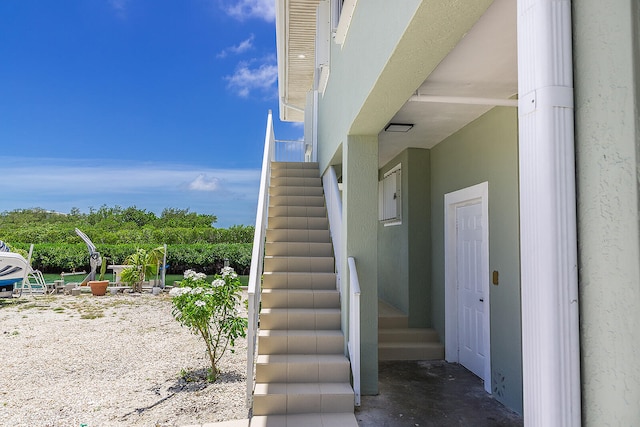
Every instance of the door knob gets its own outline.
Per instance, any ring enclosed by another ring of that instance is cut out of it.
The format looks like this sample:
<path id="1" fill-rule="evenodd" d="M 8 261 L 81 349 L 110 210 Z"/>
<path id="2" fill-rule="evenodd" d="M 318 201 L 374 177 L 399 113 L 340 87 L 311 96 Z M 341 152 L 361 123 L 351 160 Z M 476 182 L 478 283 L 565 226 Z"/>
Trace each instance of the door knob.
<path id="1" fill-rule="evenodd" d="M 480 302 L 484 302 L 484 299 L 482 298 L 479 299 Z"/>

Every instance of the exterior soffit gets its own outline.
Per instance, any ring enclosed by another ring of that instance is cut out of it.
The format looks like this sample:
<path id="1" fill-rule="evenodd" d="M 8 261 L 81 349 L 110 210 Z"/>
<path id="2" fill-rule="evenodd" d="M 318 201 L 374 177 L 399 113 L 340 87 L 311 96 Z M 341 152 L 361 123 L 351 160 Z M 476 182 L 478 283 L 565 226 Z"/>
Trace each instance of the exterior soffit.
<path id="1" fill-rule="evenodd" d="M 359 135 L 376 135 L 391 119 L 442 60 L 446 57 L 486 11 L 494 0 L 479 0 L 474 2 L 446 2 L 436 5 L 432 2 L 423 2 L 419 7 L 392 55 L 382 71 L 375 87 L 373 88 L 353 122 L 349 133 Z"/>
<path id="2" fill-rule="evenodd" d="M 313 88 L 315 68 L 315 56 L 316 12 L 319 0 L 279 0 L 276 26 L 277 34 L 280 107 L 280 119 L 286 121 L 303 121 L 304 114 L 286 106 L 289 105 L 299 109 L 304 109 L 306 101 L 306 93 Z"/>
<path id="3" fill-rule="evenodd" d="M 424 82 L 417 88 L 417 93 L 422 95 L 445 98 L 435 102 L 419 102 L 409 101 L 397 111 L 390 121 L 400 123 L 412 123 L 416 126 L 408 133 L 397 133 L 379 132 L 379 154 L 380 164 L 384 164 L 407 147 L 431 148 L 499 104 L 487 103 L 474 103 L 473 100 L 502 100 L 513 99 L 518 87 L 517 54 L 516 3 L 511 0 L 494 0 L 491 5 L 464 36 L 428 76 Z"/>

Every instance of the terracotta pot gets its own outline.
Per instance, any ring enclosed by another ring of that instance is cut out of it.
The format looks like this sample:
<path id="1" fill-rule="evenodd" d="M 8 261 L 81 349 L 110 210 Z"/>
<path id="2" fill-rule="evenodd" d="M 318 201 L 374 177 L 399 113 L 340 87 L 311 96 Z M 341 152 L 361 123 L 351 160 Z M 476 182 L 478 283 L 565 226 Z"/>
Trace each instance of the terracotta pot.
<path id="1" fill-rule="evenodd" d="M 94 296 L 104 296 L 106 293 L 107 288 L 109 284 L 109 280 L 104 280 L 102 281 L 89 281 L 89 285 Z"/>

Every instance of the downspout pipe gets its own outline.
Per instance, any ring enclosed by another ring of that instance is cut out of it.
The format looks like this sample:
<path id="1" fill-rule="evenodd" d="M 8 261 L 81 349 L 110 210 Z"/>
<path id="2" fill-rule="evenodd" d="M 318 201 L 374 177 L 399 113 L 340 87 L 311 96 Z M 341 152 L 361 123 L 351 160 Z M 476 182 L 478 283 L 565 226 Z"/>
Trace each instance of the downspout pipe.
<path id="1" fill-rule="evenodd" d="M 520 215 L 520 240 L 522 331 L 523 411 L 525 426 L 551 426 L 576 427 L 581 426 L 581 407 L 578 294 L 574 127 L 572 35 L 571 0 L 517 0 L 518 76 L 518 120 Z"/>

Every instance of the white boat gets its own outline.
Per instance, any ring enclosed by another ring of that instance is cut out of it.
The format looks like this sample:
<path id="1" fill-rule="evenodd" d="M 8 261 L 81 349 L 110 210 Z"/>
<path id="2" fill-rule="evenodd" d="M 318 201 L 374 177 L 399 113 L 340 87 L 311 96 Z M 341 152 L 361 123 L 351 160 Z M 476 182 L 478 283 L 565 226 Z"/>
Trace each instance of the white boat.
<path id="1" fill-rule="evenodd" d="M 26 259 L 20 254 L 12 252 L 0 252 L 0 298 L 8 298 L 12 297 L 14 289 L 17 283 L 21 283 L 27 280 L 27 276 L 32 269 Z"/>

